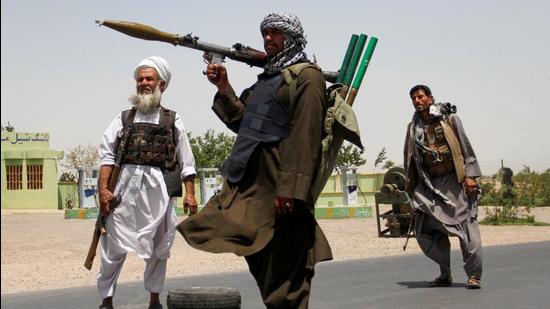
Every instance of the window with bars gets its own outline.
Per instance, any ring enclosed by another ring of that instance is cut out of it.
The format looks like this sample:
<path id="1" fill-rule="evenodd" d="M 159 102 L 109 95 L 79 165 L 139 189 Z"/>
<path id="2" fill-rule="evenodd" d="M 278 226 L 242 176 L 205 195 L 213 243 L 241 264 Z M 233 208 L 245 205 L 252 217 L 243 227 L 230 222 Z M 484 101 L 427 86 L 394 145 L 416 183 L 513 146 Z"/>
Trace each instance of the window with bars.
<path id="1" fill-rule="evenodd" d="M 22 190 L 22 165 L 7 165 L 6 167 L 7 189 L 8 190 Z"/>
<path id="2" fill-rule="evenodd" d="M 31 190 L 35 190 L 42 189 L 43 187 L 43 165 L 27 165 L 27 189 Z"/>

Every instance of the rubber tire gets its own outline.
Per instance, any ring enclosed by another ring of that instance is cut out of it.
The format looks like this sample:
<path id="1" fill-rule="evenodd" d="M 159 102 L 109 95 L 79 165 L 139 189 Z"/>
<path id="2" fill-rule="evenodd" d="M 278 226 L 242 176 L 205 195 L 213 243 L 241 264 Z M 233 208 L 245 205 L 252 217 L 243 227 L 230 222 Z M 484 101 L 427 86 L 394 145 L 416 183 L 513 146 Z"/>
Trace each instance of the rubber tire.
<path id="1" fill-rule="evenodd" d="M 239 309 L 241 304 L 241 296 L 239 290 L 235 288 L 223 287 L 192 287 L 188 288 L 179 288 L 168 291 L 167 302 L 168 309 Z"/>

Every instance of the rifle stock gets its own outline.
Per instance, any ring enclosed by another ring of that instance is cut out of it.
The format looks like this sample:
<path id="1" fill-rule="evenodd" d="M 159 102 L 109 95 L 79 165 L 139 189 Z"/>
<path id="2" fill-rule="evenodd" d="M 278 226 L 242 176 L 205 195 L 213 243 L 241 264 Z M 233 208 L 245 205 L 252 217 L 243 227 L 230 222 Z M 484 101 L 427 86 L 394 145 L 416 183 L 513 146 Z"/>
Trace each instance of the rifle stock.
<path id="1" fill-rule="evenodd" d="M 86 269 L 91 270 L 94 258 L 95 258 L 96 253 L 99 240 L 102 234 L 103 230 L 104 230 L 106 234 L 106 229 L 101 227 L 102 215 L 100 210 L 96 221 L 93 236 L 92 241 L 90 245 L 84 265 Z"/>
<path id="2" fill-rule="evenodd" d="M 106 234 L 107 230 L 105 226 L 106 215 L 105 215 L 99 210 L 98 216 L 96 221 L 92 240 L 85 261 L 84 265 L 86 269 L 91 270 L 92 266 L 96 253 L 100 237 Z M 113 193 L 115 188 L 119 177 L 120 169 L 120 165 L 114 165 L 108 183 L 108 190 Z M 120 203 L 121 199 L 120 195 L 117 194 L 109 203 L 109 209 L 112 210 Z"/>

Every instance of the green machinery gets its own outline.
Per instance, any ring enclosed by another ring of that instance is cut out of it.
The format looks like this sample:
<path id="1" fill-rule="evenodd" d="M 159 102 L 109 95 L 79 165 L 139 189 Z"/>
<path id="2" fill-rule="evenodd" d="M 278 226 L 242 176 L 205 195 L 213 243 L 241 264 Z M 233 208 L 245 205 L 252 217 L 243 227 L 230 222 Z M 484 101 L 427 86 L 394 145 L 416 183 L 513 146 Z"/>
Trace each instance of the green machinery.
<path id="1" fill-rule="evenodd" d="M 378 237 L 406 237 L 408 232 L 412 216 L 411 215 L 410 198 L 405 190 L 405 185 L 406 179 L 403 168 L 395 167 L 388 170 L 384 176 L 383 183 L 379 192 L 375 192 L 375 200 L 377 221 L 378 233 Z M 391 209 L 381 213 L 380 205 L 387 204 L 391 205 Z M 383 223 L 384 228 L 382 231 L 382 224 Z"/>

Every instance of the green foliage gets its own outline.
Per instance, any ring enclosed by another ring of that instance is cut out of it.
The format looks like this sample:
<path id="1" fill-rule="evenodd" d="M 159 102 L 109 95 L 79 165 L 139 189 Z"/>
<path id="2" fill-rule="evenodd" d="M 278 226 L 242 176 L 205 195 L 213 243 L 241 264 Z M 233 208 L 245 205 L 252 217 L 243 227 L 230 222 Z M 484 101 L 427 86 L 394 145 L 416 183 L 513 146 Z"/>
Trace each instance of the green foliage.
<path id="1" fill-rule="evenodd" d="M 513 177 L 514 189 L 516 194 L 515 199 L 516 197 L 515 203 L 522 205 L 527 205 L 536 207 L 539 206 L 550 205 L 550 169 L 548 169 L 544 172 L 539 174 L 538 172 L 531 171 L 529 167 L 525 166 L 518 174 Z"/>
<path id="2" fill-rule="evenodd" d="M 13 132 L 15 131 L 14 127 L 12 126 L 10 122 L 7 122 L 9 123 L 5 126 L 3 126 L 1 127 L 2 131 Z"/>
<path id="3" fill-rule="evenodd" d="M 386 160 L 383 166 L 382 167 L 383 170 L 388 170 L 393 167 L 395 166 L 395 162 L 394 162 L 390 160 Z"/>
<path id="4" fill-rule="evenodd" d="M 62 173 L 59 179 L 60 182 L 77 182 L 75 174 L 74 174 L 71 172 L 70 172 L 67 171 Z"/>
<path id="5" fill-rule="evenodd" d="M 356 166 L 358 167 L 364 165 L 367 160 L 362 157 L 362 153 L 360 149 L 352 144 L 347 142 L 345 142 L 342 147 L 341 147 L 337 156 L 336 161 L 335 167 L 342 166 Z"/>
<path id="6" fill-rule="evenodd" d="M 492 176 L 491 182 L 482 182 L 481 185 L 483 195 L 480 205 L 496 205 L 500 206 L 513 205 L 518 205 L 530 207 L 545 206 L 550 206 L 550 168 L 542 173 L 531 171 L 529 167 L 525 166 L 517 175 L 512 175 L 512 186 L 507 186 L 501 181 L 503 176 L 501 172 Z"/>
<path id="7" fill-rule="evenodd" d="M 215 134 L 214 130 L 209 130 L 201 136 L 193 137 L 190 131 L 188 134 L 189 139 L 195 160 L 196 168 L 220 168 L 225 159 L 229 156 L 236 137 L 223 133 Z"/>
<path id="8" fill-rule="evenodd" d="M 385 147 L 383 147 L 377 156 L 377 157 L 374 163 L 374 168 L 375 168 L 387 158 Z"/>
<path id="9" fill-rule="evenodd" d="M 487 217 L 480 223 L 491 224 L 518 224 L 522 222 L 526 224 L 531 224 L 530 220 L 534 222 L 534 217 L 528 215 L 533 207 L 550 205 L 550 168 L 542 173 L 531 171 L 529 167 L 525 166 L 517 175 L 513 175 L 511 183 L 505 180 L 507 176 L 507 170 L 503 169 L 497 174 L 492 176 L 491 182 L 481 182 L 481 187 L 483 195 L 479 205 L 493 205 L 487 209 Z"/>
<path id="10" fill-rule="evenodd" d="M 487 215 L 479 224 L 492 225 L 519 225 L 542 226 L 550 226 L 550 224 L 542 222 L 535 222 L 535 216 L 529 215 L 524 216 L 526 217 L 521 218 L 515 217 L 517 218 L 496 217 Z"/>

